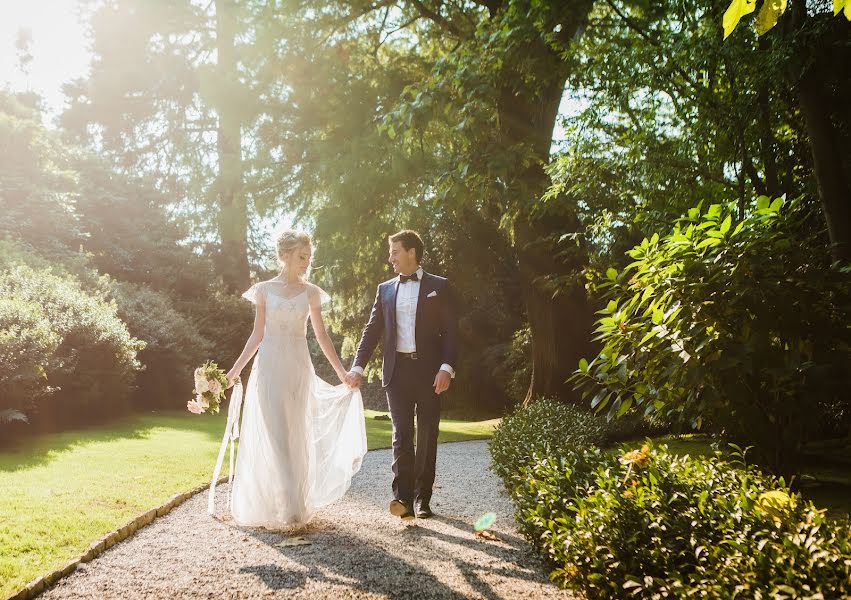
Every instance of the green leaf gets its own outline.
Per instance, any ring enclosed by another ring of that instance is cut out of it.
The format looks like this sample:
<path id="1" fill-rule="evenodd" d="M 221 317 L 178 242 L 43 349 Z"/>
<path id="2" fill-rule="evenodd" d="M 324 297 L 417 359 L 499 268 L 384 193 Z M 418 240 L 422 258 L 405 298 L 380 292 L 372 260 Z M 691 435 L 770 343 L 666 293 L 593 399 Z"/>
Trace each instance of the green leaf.
<path id="1" fill-rule="evenodd" d="M 638 345 L 640 347 L 644 345 L 647 341 L 656 336 L 656 332 L 654 331 L 650 331 L 652 332 L 647 333 L 641 340 Z"/>
<path id="2" fill-rule="evenodd" d="M 617 270 L 613 268 L 609 267 L 611 268 L 607 269 L 606 274 L 607 278 L 612 281 L 616 281 L 617 277 Z"/>
<path id="3" fill-rule="evenodd" d="M 602 401 L 606 394 L 606 390 L 601 388 L 595 395 L 592 399 L 590 404 L 591 408 L 596 408 Z"/>
<path id="4" fill-rule="evenodd" d="M 732 216 L 728 215 L 722 223 L 720 227 L 720 231 L 722 234 L 726 234 L 729 230 L 731 226 L 732 222 Z"/>
<path id="5" fill-rule="evenodd" d="M 607 305 L 607 309 L 606 309 L 608 313 L 612 313 L 616 311 L 617 309 L 617 301 L 613 300 L 610 300 Z"/>
<path id="6" fill-rule="evenodd" d="M 775 212 L 778 212 L 785 202 L 783 198 L 777 198 L 772 202 L 769 209 Z"/>
<path id="7" fill-rule="evenodd" d="M 579 362 L 579 370 L 584 373 L 587 373 L 589 370 L 589 365 L 588 361 L 584 358 L 581 358 Z"/>
<path id="8" fill-rule="evenodd" d="M 755 11 L 755 0 L 733 0 L 723 15 L 724 40 L 729 36 L 738 24 L 742 17 Z"/>
<path id="9" fill-rule="evenodd" d="M 701 249 L 706 247 L 710 247 L 718 246 L 721 242 L 721 240 L 717 238 L 708 238 L 697 244 L 696 249 Z"/>
<path id="10" fill-rule="evenodd" d="M 756 30 L 758 35 L 762 36 L 776 25 L 780 17 L 785 11 L 787 7 L 787 0 L 764 0 L 763 4 L 756 18 Z"/>
<path id="11" fill-rule="evenodd" d="M 618 409 L 617 413 L 617 417 L 620 417 L 624 415 L 632 405 L 632 398 L 628 398 L 623 401 Z"/>
<path id="12" fill-rule="evenodd" d="M 758 197 L 756 206 L 757 210 L 763 210 L 769 207 L 770 203 L 770 199 L 767 196 L 763 195 Z"/>

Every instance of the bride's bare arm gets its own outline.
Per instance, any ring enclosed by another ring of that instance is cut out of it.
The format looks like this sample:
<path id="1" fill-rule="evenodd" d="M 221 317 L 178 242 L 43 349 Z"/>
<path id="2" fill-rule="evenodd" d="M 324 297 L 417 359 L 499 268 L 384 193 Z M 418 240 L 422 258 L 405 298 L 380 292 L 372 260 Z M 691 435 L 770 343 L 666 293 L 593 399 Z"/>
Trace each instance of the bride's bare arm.
<path id="1" fill-rule="evenodd" d="M 317 340 L 324 354 L 334 370 L 341 382 L 345 383 L 346 372 L 334 346 L 326 330 L 321 312 L 320 302 L 318 300 L 310 302 L 310 320 Z"/>
<path id="2" fill-rule="evenodd" d="M 227 375 L 228 383 L 228 387 L 232 386 L 236 379 L 249 361 L 254 355 L 259 347 L 264 335 L 265 319 L 265 302 L 259 300 L 255 306 L 255 318 L 252 332 L 247 341 L 242 352 Z"/>

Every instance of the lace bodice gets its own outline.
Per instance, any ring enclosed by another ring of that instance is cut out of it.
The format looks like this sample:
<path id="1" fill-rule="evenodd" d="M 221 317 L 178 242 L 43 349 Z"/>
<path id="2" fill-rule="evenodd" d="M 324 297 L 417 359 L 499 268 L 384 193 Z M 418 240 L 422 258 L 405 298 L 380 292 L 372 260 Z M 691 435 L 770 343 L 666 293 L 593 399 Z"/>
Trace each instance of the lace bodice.
<path id="1" fill-rule="evenodd" d="M 306 337 L 307 323 L 311 304 L 320 304 L 331 298 L 325 292 L 315 285 L 307 284 L 302 292 L 289 296 L 284 295 L 282 286 L 278 282 L 268 281 L 255 284 L 242 295 L 255 304 L 262 302 L 265 306 L 265 320 L 264 339 L 268 336 Z"/>

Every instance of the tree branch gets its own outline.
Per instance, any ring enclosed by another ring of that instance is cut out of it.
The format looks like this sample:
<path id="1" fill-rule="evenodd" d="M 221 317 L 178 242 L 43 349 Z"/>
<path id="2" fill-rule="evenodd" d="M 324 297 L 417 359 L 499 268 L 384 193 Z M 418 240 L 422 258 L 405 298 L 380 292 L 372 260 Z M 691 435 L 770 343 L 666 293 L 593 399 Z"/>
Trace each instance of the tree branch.
<path id="1" fill-rule="evenodd" d="M 499 10 L 504 4 L 504 0 L 473 0 L 474 3 L 487 8 L 489 12 L 492 19 L 497 14 Z"/>
<path id="2" fill-rule="evenodd" d="M 438 13 L 425 6 L 421 0 L 410 0 L 410 1 L 423 17 L 427 18 L 435 23 L 448 32 L 462 39 L 467 37 L 456 25 Z"/>

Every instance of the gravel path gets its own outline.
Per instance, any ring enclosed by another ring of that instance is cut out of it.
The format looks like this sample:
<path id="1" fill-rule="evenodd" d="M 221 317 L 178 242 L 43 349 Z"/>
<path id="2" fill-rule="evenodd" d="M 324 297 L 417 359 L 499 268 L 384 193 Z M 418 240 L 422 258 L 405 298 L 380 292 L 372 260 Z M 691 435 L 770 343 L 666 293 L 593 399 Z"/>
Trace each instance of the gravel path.
<path id="1" fill-rule="evenodd" d="M 512 506 L 497 477 L 488 469 L 489 457 L 486 440 L 440 445 L 438 453 L 437 484 L 431 505 L 437 516 L 408 527 L 387 512 L 391 478 L 389 449 L 369 452 L 346 497 L 322 511 L 301 534 L 313 545 L 279 547 L 287 533 L 237 527 L 227 520 L 213 519 L 206 514 L 206 493 L 199 494 L 78 570 L 45 593 L 42 598 L 245 598 L 268 597 L 307 598 L 528 598 L 574 598 L 552 585 L 532 548 L 518 535 L 512 515 Z M 502 541 L 487 541 L 473 537 L 471 522 L 488 510 L 499 516 L 492 530 Z M 220 486 L 217 510 L 224 507 L 226 486 Z"/>

